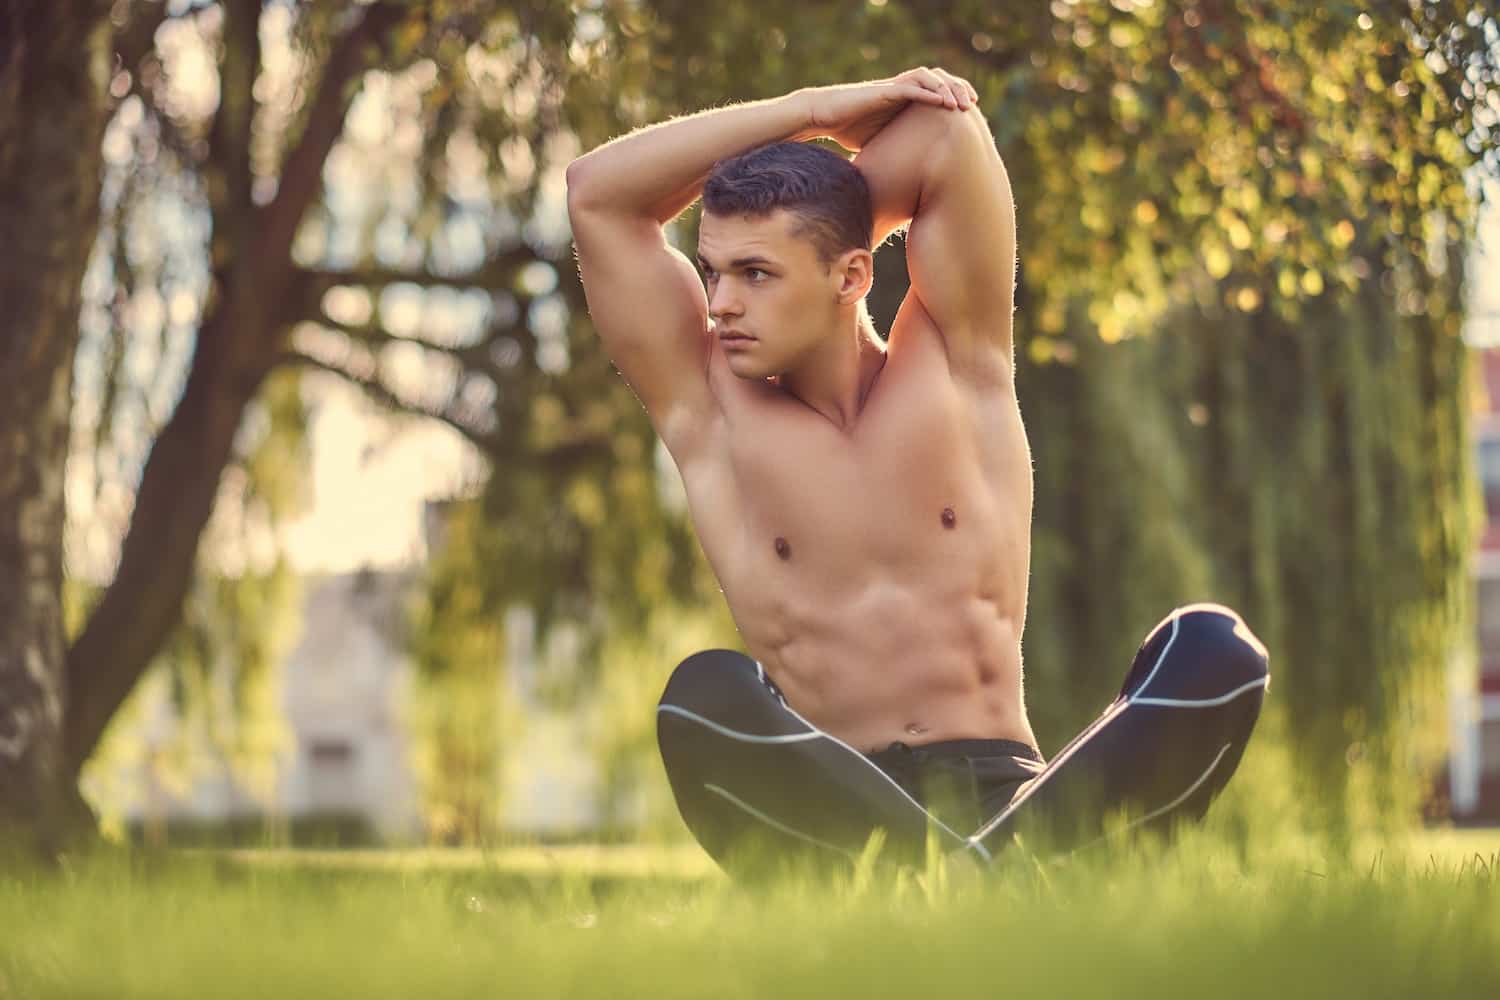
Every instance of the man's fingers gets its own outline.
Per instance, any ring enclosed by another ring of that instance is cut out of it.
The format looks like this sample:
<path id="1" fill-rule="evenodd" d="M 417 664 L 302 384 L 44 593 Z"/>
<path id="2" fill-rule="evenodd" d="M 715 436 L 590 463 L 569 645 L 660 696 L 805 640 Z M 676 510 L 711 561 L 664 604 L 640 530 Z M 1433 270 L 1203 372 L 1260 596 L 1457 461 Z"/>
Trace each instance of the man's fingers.
<path id="1" fill-rule="evenodd" d="M 965 110 L 978 101 L 977 91 L 964 79 L 944 70 L 922 67 L 909 72 L 911 78 L 941 96 L 945 106 Z"/>
<path id="2" fill-rule="evenodd" d="M 911 99 L 964 111 L 978 104 L 979 98 L 977 90 L 966 80 L 944 70 L 925 67 L 920 67 L 903 73 L 898 79 L 923 91 L 923 96 Z"/>
<path id="3" fill-rule="evenodd" d="M 978 97 L 977 93 L 967 80 L 946 71 L 938 70 L 953 93 L 960 109 L 965 110 L 977 101 Z"/>
<path id="4" fill-rule="evenodd" d="M 952 95 L 955 106 L 961 110 L 967 109 L 969 98 L 966 85 L 961 79 L 946 71 L 938 70 L 944 82 Z"/>
<path id="5" fill-rule="evenodd" d="M 913 71 L 913 78 L 923 86 L 939 96 L 943 105 L 957 107 L 957 98 L 945 79 L 936 71 L 924 67 Z"/>
<path id="6" fill-rule="evenodd" d="M 901 95 L 911 101 L 938 106 L 945 106 L 944 96 L 935 89 L 931 89 L 915 83 L 903 86 Z"/>

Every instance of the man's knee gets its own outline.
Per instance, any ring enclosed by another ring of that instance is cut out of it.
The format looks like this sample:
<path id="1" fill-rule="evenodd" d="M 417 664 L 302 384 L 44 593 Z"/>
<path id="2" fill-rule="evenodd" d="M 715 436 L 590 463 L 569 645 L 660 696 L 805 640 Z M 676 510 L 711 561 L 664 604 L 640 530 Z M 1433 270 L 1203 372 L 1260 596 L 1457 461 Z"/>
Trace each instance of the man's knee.
<path id="1" fill-rule="evenodd" d="M 1266 681 L 1268 673 L 1268 651 L 1236 612 L 1221 604 L 1203 603 L 1178 608 L 1149 634 L 1131 668 L 1123 693 L 1134 698 L 1162 698 L 1200 700 L 1219 698 Z"/>
<path id="2" fill-rule="evenodd" d="M 736 650 L 712 649 L 698 652 L 687 657 L 674 670 L 666 685 L 660 700 L 660 705 L 672 705 L 712 719 L 726 715 L 733 705 L 760 684 L 759 672 L 754 660 Z"/>

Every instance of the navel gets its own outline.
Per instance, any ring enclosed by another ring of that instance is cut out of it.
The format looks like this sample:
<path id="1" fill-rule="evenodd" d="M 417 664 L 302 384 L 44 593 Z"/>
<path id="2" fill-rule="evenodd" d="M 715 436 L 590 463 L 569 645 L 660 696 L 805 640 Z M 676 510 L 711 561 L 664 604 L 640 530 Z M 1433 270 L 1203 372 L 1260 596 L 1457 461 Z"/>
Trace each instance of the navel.
<path id="1" fill-rule="evenodd" d="M 774 542 L 774 548 L 778 557 L 784 561 L 790 559 L 791 553 L 791 549 L 789 544 L 785 538 L 778 536 Z"/>
<path id="2" fill-rule="evenodd" d="M 941 523 L 947 529 L 953 529 L 956 525 L 956 513 L 952 507 L 945 507 L 941 513 Z"/>

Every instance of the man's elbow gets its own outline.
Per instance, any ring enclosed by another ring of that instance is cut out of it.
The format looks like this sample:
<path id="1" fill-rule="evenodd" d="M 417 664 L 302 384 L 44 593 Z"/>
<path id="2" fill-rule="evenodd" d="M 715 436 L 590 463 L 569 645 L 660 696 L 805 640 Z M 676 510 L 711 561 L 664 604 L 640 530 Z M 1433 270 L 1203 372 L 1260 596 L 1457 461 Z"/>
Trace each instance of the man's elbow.
<path id="1" fill-rule="evenodd" d="M 593 207 L 597 200 L 596 183 L 594 177 L 596 171 L 586 155 L 573 160 L 566 169 L 565 174 L 567 197 L 567 207 L 571 218 Z"/>
<path id="2" fill-rule="evenodd" d="M 902 118 L 910 119 L 914 131 L 920 130 L 924 139 L 937 140 L 950 135 L 989 135 L 988 122 L 976 104 L 963 111 L 924 104 L 912 104 L 906 110 Z"/>
<path id="3" fill-rule="evenodd" d="M 957 159 L 965 159 L 977 155 L 994 154 L 994 141 L 984 114 L 975 105 L 963 111 L 926 105 L 913 105 L 908 108 L 903 117 L 909 118 L 909 131 L 903 133 L 900 145 L 905 148 L 923 150 L 924 174 L 928 176 L 943 172 Z"/>
<path id="4" fill-rule="evenodd" d="M 965 172 L 977 163 L 998 163 L 998 151 L 987 121 L 977 108 L 972 107 L 962 112 L 938 110 L 946 117 L 939 131 L 925 147 L 928 151 L 926 162 L 929 177 L 943 176 L 955 172 Z"/>
<path id="5" fill-rule="evenodd" d="M 969 146 L 993 149 L 994 141 L 987 119 L 976 105 L 961 112 L 947 112 L 947 127 L 944 131 L 944 141 L 959 146 Z"/>

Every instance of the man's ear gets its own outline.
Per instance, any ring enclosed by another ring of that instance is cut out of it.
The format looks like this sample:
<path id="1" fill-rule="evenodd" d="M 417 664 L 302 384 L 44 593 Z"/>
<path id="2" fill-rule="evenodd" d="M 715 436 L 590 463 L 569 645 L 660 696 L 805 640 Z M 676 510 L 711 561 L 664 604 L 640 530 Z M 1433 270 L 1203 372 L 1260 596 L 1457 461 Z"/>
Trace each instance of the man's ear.
<path id="1" fill-rule="evenodd" d="M 834 262 L 833 273 L 839 283 L 837 293 L 841 305 L 851 305 L 865 298 L 873 284 L 873 254 L 868 250 L 855 248 L 844 252 Z"/>

